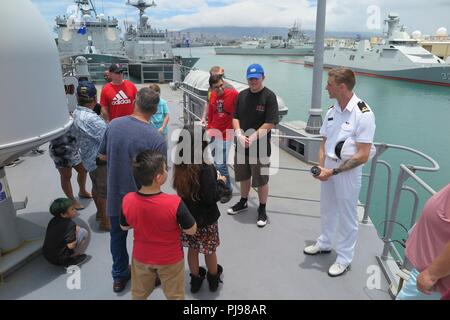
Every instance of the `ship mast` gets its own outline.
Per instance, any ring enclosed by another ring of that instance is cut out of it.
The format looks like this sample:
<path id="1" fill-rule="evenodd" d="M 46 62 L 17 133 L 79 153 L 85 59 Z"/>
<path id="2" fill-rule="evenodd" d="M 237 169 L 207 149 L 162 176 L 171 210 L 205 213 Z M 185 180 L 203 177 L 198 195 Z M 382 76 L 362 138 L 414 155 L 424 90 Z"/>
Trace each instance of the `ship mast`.
<path id="1" fill-rule="evenodd" d="M 156 2 L 155 4 L 154 0 L 150 3 L 146 3 L 148 2 L 144 0 L 139 0 L 136 2 L 130 2 L 130 0 L 128 0 L 126 4 L 129 5 L 130 5 L 136 8 L 140 11 L 140 26 L 143 30 L 145 27 L 146 19 L 143 18 L 146 9 L 150 7 L 156 7 Z"/>

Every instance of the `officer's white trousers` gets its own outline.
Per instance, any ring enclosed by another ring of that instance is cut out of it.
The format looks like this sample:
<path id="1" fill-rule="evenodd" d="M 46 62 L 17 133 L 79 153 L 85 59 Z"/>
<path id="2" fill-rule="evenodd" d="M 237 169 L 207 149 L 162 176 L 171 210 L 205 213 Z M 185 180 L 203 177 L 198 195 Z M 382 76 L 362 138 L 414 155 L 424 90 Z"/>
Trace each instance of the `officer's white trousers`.
<path id="1" fill-rule="evenodd" d="M 362 165 L 356 168 L 331 177 L 326 181 L 321 183 L 320 209 L 321 219 L 321 235 L 317 240 L 318 244 L 321 249 L 332 249 L 334 240 L 336 240 L 336 244 L 335 249 L 337 253 L 337 263 L 347 265 L 351 263 L 353 258 L 357 237 L 358 229 L 357 204 L 361 185 Z M 325 168 L 337 168 L 342 162 L 335 162 L 327 157 L 325 164 Z"/>

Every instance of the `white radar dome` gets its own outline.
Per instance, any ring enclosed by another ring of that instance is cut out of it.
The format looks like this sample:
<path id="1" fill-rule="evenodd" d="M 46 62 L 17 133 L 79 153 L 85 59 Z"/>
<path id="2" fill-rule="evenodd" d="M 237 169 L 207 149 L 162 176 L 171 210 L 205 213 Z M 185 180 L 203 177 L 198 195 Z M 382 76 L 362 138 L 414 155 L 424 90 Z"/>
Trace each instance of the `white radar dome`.
<path id="1" fill-rule="evenodd" d="M 0 20 L 2 25 L 15 32 L 3 32 L 0 54 L 0 74 L 7 75 L 0 87 L 0 168 L 8 163 L 27 152 L 59 136 L 69 129 L 72 121 L 69 115 L 59 56 L 56 44 L 46 22 L 37 9 L 29 0 L 15 0 L 13 5 L 8 1 L 0 1 Z M 23 23 L 22 17 L 25 12 L 27 16 L 27 23 Z"/>
<path id="2" fill-rule="evenodd" d="M 413 39 L 420 39 L 422 36 L 422 32 L 418 30 L 417 30 L 413 32 L 412 31 L 411 35 Z"/>
<path id="3" fill-rule="evenodd" d="M 436 32 L 436 36 L 441 37 L 446 37 L 448 36 L 448 32 L 446 28 L 444 27 L 439 28 Z"/>

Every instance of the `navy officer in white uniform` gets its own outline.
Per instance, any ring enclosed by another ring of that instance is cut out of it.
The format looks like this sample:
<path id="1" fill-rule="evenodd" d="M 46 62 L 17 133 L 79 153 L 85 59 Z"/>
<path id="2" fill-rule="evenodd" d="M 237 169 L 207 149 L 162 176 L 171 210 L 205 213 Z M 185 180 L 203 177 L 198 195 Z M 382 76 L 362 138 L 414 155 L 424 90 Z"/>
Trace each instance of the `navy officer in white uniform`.
<path id="1" fill-rule="evenodd" d="M 361 185 L 362 167 L 376 151 L 373 142 L 375 130 L 375 118 L 373 112 L 366 103 L 356 96 L 353 91 L 356 82 L 354 72 L 349 69 L 340 68 L 329 71 L 328 77 L 327 90 L 331 99 L 336 99 L 337 103 L 329 108 L 320 131 L 323 138 L 319 152 L 319 162 L 320 174 L 315 177 L 321 181 L 320 211 L 321 217 L 321 234 L 314 245 L 304 248 L 304 253 L 310 255 L 330 253 L 335 240 L 336 242 L 337 259 L 328 270 L 328 275 L 334 277 L 344 274 L 349 268 L 353 258 L 358 228 L 357 205 Z"/>

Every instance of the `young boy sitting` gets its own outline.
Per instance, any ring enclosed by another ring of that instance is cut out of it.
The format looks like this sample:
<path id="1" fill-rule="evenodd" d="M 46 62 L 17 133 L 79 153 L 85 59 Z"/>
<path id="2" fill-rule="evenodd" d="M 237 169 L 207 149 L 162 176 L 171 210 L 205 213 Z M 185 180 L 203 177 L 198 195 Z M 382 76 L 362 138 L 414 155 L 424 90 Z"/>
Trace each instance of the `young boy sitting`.
<path id="1" fill-rule="evenodd" d="M 195 220 L 179 196 L 166 194 L 161 192 L 161 187 L 166 181 L 168 175 L 165 156 L 155 151 L 144 151 L 137 156 L 133 163 L 133 174 L 137 185 L 141 186 L 138 192 L 128 193 L 123 200 L 120 222 L 122 229 L 127 230 L 133 228 L 134 234 L 133 257 L 131 271 L 132 289 L 131 287 L 132 298 L 136 300 L 146 300 L 154 289 L 156 276 L 160 277 L 163 291 L 168 300 L 184 300 L 184 258 L 181 241 L 181 232 L 191 235 L 195 234 L 197 229 Z"/>
<path id="2" fill-rule="evenodd" d="M 66 267 L 73 265 L 79 265 L 83 263 L 88 259 L 88 255 L 81 253 L 86 249 L 87 241 L 89 234 L 87 230 L 78 226 L 72 219 L 78 214 L 71 200 L 67 198 L 57 198 L 51 205 L 49 211 L 54 217 L 49 223 L 47 229 L 43 249 L 43 255 L 50 263 Z"/>

